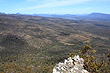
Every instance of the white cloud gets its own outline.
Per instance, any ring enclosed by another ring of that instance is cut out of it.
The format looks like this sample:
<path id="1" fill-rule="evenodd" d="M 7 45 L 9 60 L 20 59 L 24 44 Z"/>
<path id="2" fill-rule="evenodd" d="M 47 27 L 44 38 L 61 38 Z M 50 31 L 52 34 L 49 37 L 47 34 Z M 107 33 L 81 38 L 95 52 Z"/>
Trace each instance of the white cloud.
<path id="1" fill-rule="evenodd" d="M 99 0 L 97 1 L 109 2 L 110 2 L 110 0 Z"/>
<path id="2" fill-rule="evenodd" d="M 110 0 L 92 0 L 92 2 L 107 2 L 105 3 L 110 2 Z"/>
<path id="3" fill-rule="evenodd" d="M 46 8 L 57 7 L 66 6 L 79 4 L 84 3 L 89 1 L 93 1 L 91 0 L 43 0 L 40 5 L 38 5 L 30 7 L 18 9 L 16 10 L 28 10 L 42 8 Z M 34 1 L 39 2 L 39 0 L 27 0 L 30 1 Z"/>
<path id="4" fill-rule="evenodd" d="M 34 2 L 39 0 L 26 0 L 26 2 Z"/>

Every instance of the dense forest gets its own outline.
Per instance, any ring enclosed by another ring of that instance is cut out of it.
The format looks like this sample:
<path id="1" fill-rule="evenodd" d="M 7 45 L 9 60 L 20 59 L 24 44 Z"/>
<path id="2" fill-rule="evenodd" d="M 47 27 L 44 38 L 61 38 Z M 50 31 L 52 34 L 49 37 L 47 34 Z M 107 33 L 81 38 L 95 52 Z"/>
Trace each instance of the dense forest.
<path id="1" fill-rule="evenodd" d="M 59 18 L 45 17 L 28 15 L 14 14 L 4 14 L 0 13 L 0 73 L 52 73 L 53 67 L 58 63 L 62 61 L 69 56 L 73 56 L 73 54 L 78 54 L 88 63 L 85 63 L 85 69 L 92 73 L 101 73 L 101 72 L 105 73 L 110 72 L 110 66 L 109 68 L 110 62 L 109 64 L 110 58 L 110 21 L 89 20 L 74 20 Z M 91 53 L 88 57 L 85 52 L 87 48 L 91 48 L 94 49 L 95 53 L 91 57 Z"/>

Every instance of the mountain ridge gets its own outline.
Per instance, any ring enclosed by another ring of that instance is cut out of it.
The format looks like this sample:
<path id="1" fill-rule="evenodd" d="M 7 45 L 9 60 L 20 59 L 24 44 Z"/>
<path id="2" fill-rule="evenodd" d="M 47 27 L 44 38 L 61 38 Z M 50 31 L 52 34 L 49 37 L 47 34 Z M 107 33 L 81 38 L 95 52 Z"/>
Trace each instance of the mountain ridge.
<path id="1" fill-rule="evenodd" d="M 98 13 L 94 13 L 96 12 L 89 14 L 78 14 L 80 15 L 76 14 L 77 15 L 73 14 L 60 14 L 62 15 L 58 14 L 33 14 L 31 15 L 38 16 L 49 17 L 62 18 L 76 20 L 89 20 L 87 19 L 92 20 L 100 20 L 109 21 L 110 19 L 110 14 Z"/>

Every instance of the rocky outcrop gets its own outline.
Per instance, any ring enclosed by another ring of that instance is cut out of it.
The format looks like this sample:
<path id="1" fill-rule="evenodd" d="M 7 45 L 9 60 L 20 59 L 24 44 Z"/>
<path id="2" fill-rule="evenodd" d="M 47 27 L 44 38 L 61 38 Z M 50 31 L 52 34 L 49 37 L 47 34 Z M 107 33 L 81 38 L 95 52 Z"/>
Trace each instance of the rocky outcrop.
<path id="1" fill-rule="evenodd" d="M 65 59 L 64 63 L 61 63 L 61 62 L 57 64 L 56 65 L 53 69 L 53 73 L 90 73 L 88 71 L 83 68 L 84 62 L 83 58 L 79 58 L 79 55 L 75 55 L 72 59 L 70 56 L 67 60 Z"/>

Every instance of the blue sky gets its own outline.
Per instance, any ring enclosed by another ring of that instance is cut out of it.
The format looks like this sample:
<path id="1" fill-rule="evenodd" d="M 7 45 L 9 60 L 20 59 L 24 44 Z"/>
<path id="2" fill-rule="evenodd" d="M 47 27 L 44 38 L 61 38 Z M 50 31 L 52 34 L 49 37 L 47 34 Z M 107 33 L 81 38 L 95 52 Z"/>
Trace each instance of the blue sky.
<path id="1" fill-rule="evenodd" d="M 39 14 L 88 14 L 93 12 L 97 12 L 110 14 L 110 0 L 0 0 L 0 12 L 9 13 L 15 13 L 30 14 L 36 13 Z"/>

